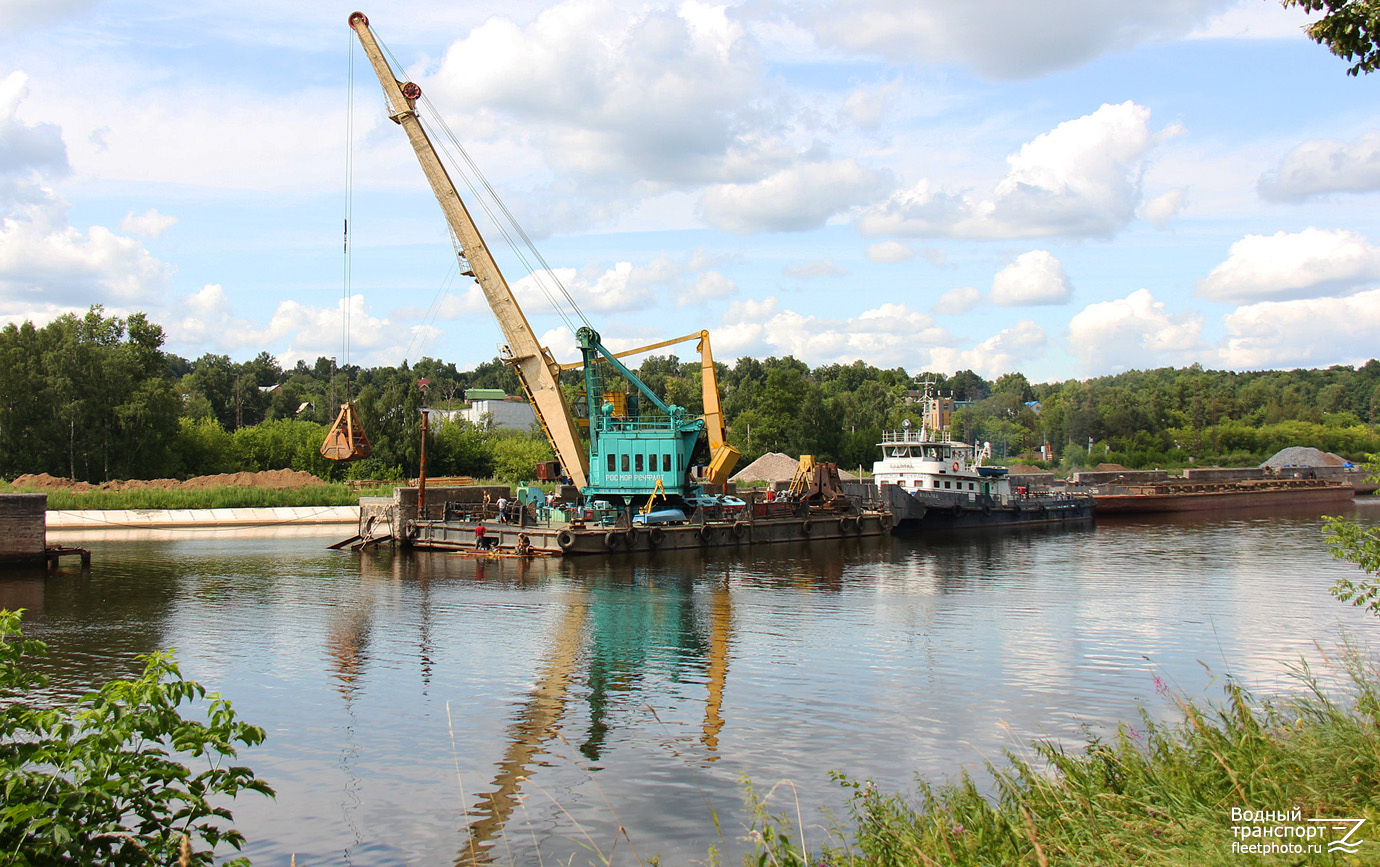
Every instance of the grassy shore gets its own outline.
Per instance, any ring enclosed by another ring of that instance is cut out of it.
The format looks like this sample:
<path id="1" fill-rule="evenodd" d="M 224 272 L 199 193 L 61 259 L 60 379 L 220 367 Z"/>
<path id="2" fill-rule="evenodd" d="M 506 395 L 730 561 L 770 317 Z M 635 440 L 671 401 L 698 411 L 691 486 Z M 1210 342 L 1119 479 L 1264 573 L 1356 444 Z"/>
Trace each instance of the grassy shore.
<path id="1" fill-rule="evenodd" d="M 114 491 L 95 490 L 76 492 L 61 489 L 27 488 L 5 485 L 0 488 L 0 493 L 47 493 L 49 510 L 151 510 L 356 505 L 360 496 L 392 496 L 392 485 L 357 490 L 346 484 L 322 484 L 290 489 L 243 486 L 227 486 L 196 489 L 171 489 L 143 488 Z"/>
<path id="2" fill-rule="evenodd" d="M 851 820 L 831 834 L 832 845 L 803 850 L 793 814 L 773 814 L 756 802 L 756 864 L 795 867 L 858 865 L 974 867 L 981 865 L 1101 865 L 1380 864 L 1380 673 L 1374 659 L 1349 646 L 1338 664 L 1346 674 L 1342 686 L 1326 691 L 1306 668 L 1298 669 L 1301 695 L 1260 701 L 1229 679 L 1222 703 L 1203 707 L 1163 690 L 1181 718 L 1168 724 L 1145 718 L 1105 739 L 1093 738 L 1073 752 L 1051 743 L 1038 743 L 1031 758 L 1008 753 L 1002 763 L 989 765 L 996 794 L 984 795 L 970 776 L 937 787 L 922 781 L 910 796 L 884 793 L 869 784 L 838 776 L 852 791 Z M 1329 852 L 1329 847 L 1347 836 L 1345 819 L 1366 820 L 1349 839 L 1365 843 Z"/>

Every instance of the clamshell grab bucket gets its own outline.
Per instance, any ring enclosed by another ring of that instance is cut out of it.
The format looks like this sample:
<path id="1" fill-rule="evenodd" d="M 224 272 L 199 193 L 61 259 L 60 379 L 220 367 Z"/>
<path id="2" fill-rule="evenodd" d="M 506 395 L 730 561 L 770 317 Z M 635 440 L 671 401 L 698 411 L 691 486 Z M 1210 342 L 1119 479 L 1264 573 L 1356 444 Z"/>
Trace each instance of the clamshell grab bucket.
<path id="1" fill-rule="evenodd" d="M 322 456 L 330 460 L 341 461 L 350 461 L 369 457 L 373 451 L 351 403 L 346 403 L 341 405 L 339 414 L 320 449 Z"/>

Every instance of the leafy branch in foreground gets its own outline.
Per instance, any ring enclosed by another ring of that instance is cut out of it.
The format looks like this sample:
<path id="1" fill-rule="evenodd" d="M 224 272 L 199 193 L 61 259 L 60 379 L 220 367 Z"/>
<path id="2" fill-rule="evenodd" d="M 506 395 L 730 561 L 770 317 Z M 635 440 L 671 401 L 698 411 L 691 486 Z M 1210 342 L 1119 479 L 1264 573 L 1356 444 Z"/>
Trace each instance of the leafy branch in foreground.
<path id="1" fill-rule="evenodd" d="M 1355 563 L 1368 576 L 1355 579 L 1343 577 L 1336 580 L 1330 590 L 1331 594 L 1338 599 L 1366 609 L 1380 617 L 1380 527 L 1364 528 L 1357 523 L 1329 515 L 1325 520 L 1324 532 L 1333 558 Z M 1380 476 L 1370 476 L 1371 481 L 1378 480 Z M 1371 455 L 1373 470 L 1376 456 Z"/>
<path id="2" fill-rule="evenodd" d="M 47 654 L 45 643 L 23 637 L 19 613 L 0 609 L 0 863 L 19 865 L 75 864 L 94 865 L 138 865 L 186 863 L 211 864 L 219 844 L 242 848 L 244 836 L 228 825 L 233 816 L 222 802 L 246 790 L 272 796 L 274 791 L 248 768 L 224 764 L 236 755 L 235 745 L 254 746 L 264 740 L 264 729 L 239 721 L 227 700 L 184 678 L 169 652 L 143 656 L 144 672 L 136 679 L 111 681 L 70 706 L 47 706 L 39 694 L 47 679 L 25 668 L 25 658 Z M 202 705 L 206 722 L 184 718 L 179 711 L 183 704 Z M 206 765 L 195 773 L 187 763 Z M 247 858 L 229 863 L 248 864 Z"/>

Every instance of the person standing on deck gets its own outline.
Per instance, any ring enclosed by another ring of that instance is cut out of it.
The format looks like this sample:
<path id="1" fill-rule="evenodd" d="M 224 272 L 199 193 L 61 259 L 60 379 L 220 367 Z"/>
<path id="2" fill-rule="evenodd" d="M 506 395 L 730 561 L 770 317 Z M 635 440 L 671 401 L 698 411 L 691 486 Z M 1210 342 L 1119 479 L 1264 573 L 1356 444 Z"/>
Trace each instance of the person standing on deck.
<path id="1" fill-rule="evenodd" d="M 490 542 L 486 537 L 486 529 L 482 523 L 475 527 L 474 533 L 475 537 L 475 546 L 477 550 L 488 550 Z"/>
<path id="2" fill-rule="evenodd" d="M 507 522 L 507 509 L 508 501 L 505 496 L 500 496 L 497 502 L 497 519 L 501 522 Z"/>

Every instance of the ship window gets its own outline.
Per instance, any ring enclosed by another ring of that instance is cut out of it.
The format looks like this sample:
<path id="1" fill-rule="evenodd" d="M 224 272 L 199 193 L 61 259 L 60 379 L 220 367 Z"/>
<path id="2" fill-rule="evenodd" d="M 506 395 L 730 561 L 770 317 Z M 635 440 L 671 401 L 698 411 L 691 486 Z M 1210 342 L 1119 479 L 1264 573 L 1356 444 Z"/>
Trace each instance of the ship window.
<path id="1" fill-rule="evenodd" d="M 939 488 L 940 484 L 939 480 L 935 479 L 934 481 L 933 479 L 933 487 L 935 488 Z"/>
<path id="2" fill-rule="evenodd" d="M 671 456 L 668 454 L 663 454 L 662 459 L 662 472 L 672 472 Z"/>
<path id="3" fill-rule="evenodd" d="M 970 491 L 975 490 L 975 485 L 972 481 L 968 483 L 968 488 Z"/>
<path id="4" fill-rule="evenodd" d="M 638 453 L 635 457 L 635 472 L 642 472 L 644 468 L 644 456 Z"/>
<path id="5" fill-rule="evenodd" d="M 945 481 L 944 486 L 947 490 L 948 489 L 952 486 L 951 485 L 950 481 L 946 480 Z"/>
<path id="6" fill-rule="evenodd" d="M 610 452 L 607 456 L 607 471 L 612 472 L 616 471 L 616 455 Z"/>
<path id="7" fill-rule="evenodd" d="M 630 456 L 627 454 L 623 454 L 621 462 L 623 472 L 628 472 L 630 469 Z"/>

